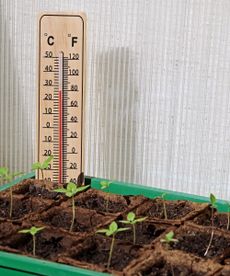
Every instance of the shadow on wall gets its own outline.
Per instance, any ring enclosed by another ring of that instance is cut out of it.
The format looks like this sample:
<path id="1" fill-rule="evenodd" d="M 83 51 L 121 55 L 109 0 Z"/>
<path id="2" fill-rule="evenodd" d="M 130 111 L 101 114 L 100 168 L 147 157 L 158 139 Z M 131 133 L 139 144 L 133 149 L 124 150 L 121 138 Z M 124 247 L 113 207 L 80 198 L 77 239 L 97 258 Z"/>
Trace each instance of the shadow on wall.
<path id="1" fill-rule="evenodd" d="M 32 160 L 33 156 L 32 139 L 32 131 L 29 126 L 28 122 L 29 118 L 28 110 L 28 106 L 26 106 L 28 102 L 27 97 L 30 95 L 27 95 L 20 78 L 23 73 L 20 62 L 21 58 L 16 56 L 17 51 L 16 47 L 13 43 L 14 39 L 10 39 L 9 34 L 10 25 L 7 17 L 3 22 L 3 26 L 1 26 L 0 39 L 3 43 L 4 47 L 1 50 L 0 69 L 1 67 L 0 76 L 0 123 L 1 121 L 0 130 L 0 166 L 7 166 L 13 171 L 26 171 L 30 170 L 29 160 Z"/>
<path id="2" fill-rule="evenodd" d="M 137 94 L 138 93 L 135 81 L 135 65 L 133 53 L 127 48 L 114 48 L 106 52 L 98 54 L 97 58 L 95 94 L 96 92 L 96 101 L 98 105 L 96 108 L 99 118 L 99 138 L 97 142 L 99 146 L 99 150 L 97 154 L 96 160 L 100 160 L 99 169 L 98 169 L 100 176 L 111 179 L 114 179 L 126 181 L 131 181 L 135 172 L 136 145 L 136 138 L 137 120 L 136 116 Z"/>

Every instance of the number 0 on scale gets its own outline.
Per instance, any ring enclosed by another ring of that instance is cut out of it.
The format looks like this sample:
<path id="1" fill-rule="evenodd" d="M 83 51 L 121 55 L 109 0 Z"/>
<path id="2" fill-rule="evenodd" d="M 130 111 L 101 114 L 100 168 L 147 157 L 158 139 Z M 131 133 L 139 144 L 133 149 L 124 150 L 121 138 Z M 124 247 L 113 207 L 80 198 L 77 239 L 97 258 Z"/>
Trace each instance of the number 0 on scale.
<path id="1" fill-rule="evenodd" d="M 38 52 L 39 56 L 38 61 L 39 66 L 38 75 L 38 155 L 38 161 L 42 162 L 47 159 L 51 154 L 54 157 L 49 167 L 44 173 L 45 178 L 57 183 L 68 183 L 69 181 L 76 182 L 77 177 L 83 170 L 83 124 L 85 77 L 85 14 L 43 14 L 39 19 L 39 43 Z M 40 173 L 37 178 L 41 178 Z"/>

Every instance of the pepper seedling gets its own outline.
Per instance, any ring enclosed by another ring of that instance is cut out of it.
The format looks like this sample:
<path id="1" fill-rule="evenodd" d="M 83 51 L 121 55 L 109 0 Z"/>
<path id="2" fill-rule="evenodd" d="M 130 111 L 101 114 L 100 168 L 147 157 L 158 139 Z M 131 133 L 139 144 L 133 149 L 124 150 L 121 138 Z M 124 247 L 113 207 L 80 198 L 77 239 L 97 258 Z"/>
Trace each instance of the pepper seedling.
<path id="1" fill-rule="evenodd" d="M 115 240 L 115 237 L 117 233 L 129 230 L 131 228 L 118 228 L 118 226 L 116 222 L 114 221 L 109 225 L 108 229 L 101 229 L 97 231 L 96 232 L 96 233 L 100 233 L 104 234 L 109 237 L 110 236 L 112 236 L 112 239 L 110 247 L 109 256 L 107 264 L 107 268 L 111 267 L 110 266 L 113 252 Z"/>
<path id="2" fill-rule="evenodd" d="M 160 198 L 162 199 L 163 206 L 164 218 L 166 221 L 168 219 L 166 206 L 165 201 L 166 193 L 163 193 Z"/>
<path id="3" fill-rule="evenodd" d="M 77 187 L 77 185 L 75 183 L 71 182 L 69 182 L 66 188 L 60 188 L 53 190 L 56 192 L 62 193 L 66 195 L 67 197 L 72 198 L 72 220 L 71 225 L 69 231 L 72 232 L 73 230 L 74 223 L 75 219 L 75 203 L 74 196 L 78 193 L 83 191 L 87 189 L 90 185 L 83 186 Z"/>
<path id="4" fill-rule="evenodd" d="M 17 176 L 19 176 L 23 174 L 22 172 L 10 173 L 8 168 L 4 167 L 0 167 L 0 179 L 4 182 L 10 182 Z M 9 215 L 10 219 L 12 217 L 13 205 L 13 188 L 11 187 L 9 188 L 10 194 L 10 204 Z"/>
<path id="5" fill-rule="evenodd" d="M 127 220 L 120 220 L 120 222 L 124 224 L 128 224 L 132 225 L 133 231 L 133 243 L 135 246 L 136 242 L 136 224 L 139 223 L 140 223 L 147 219 L 147 217 L 137 218 L 136 217 L 135 213 L 133 212 L 129 212 L 127 215 Z"/>
<path id="6" fill-rule="evenodd" d="M 33 256 L 37 255 L 36 254 L 36 237 L 35 237 L 37 233 L 44 229 L 46 227 L 37 227 L 33 226 L 29 229 L 23 229 L 17 232 L 19 233 L 30 234 L 32 235 L 33 243 Z"/>
<path id="7" fill-rule="evenodd" d="M 100 182 L 101 190 L 105 190 L 109 188 L 109 187 L 112 182 L 110 181 L 102 181 Z M 106 212 L 108 212 L 109 206 L 109 196 L 107 196 L 106 199 Z"/>
<path id="8" fill-rule="evenodd" d="M 210 240 L 206 250 L 204 254 L 205 257 L 207 255 L 212 243 L 213 238 L 214 234 L 214 211 L 216 208 L 216 198 L 211 192 L 210 197 L 210 202 L 211 206 L 210 204 L 211 212 L 211 228 L 212 228 Z"/>
<path id="9" fill-rule="evenodd" d="M 41 171 L 42 179 L 43 181 L 44 179 L 44 170 L 49 168 L 51 162 L 53 158 L 52 154 L 51 156 L 48 157 L 43 163 L 37 162 L 33 163 L 32 166 L 32 170 L 38 170 L 38 171 L 40 170 Z"/>
<path id="10" fill-rule="evenodd" d="M 162 243 L 168 243 L 166 244 L 174 243 L 178 242 L 178 240 L 174 238 L 174 234 L 175 235 L 173 231 L 171 231 L 167 233 L 164 238 L 159 241 Z"/>

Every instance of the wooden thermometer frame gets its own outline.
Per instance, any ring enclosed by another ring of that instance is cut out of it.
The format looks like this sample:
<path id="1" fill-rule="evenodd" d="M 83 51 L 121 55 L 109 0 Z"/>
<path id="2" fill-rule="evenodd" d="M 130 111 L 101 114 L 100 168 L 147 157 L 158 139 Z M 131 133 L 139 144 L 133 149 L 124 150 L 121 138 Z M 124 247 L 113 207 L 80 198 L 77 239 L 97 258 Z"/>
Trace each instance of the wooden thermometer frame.
<path id="1" fill-rule="evenodd" d="M 78 175 L 84 171 L 84 110 L 86 59 L 86 17 L 84 13 L 71 14 L 61 13 L 45 13 L 39 16 L 38 40 L 38 97 L 37 120 L 37 161 L 43 163 L 52 154 L 54 157 L 48 169 L 44 170 L 44 178 L 52 181 L 56 183 L 67 183 L 71 181 L 76 183 Z M 37 178 L 42 178 L 41 172 L 37 172 Z"/>

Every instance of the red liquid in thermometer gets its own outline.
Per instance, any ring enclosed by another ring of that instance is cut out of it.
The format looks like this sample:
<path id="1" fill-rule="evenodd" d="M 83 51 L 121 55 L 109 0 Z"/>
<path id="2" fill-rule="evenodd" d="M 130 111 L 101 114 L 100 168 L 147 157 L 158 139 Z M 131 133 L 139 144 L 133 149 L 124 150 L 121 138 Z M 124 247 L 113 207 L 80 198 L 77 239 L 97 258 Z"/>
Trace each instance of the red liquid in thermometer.
<path id="1" fill-rule="evenodd" d="M 58 56 L 59 64 L 59 73 L 58 77 L 59 81 L 58 97 L 59 115 L 59 175 L 58 177 L 59 183 L 63 183 L 63 67 L 64 53 L 62 52 L 60 52 Z"/>

